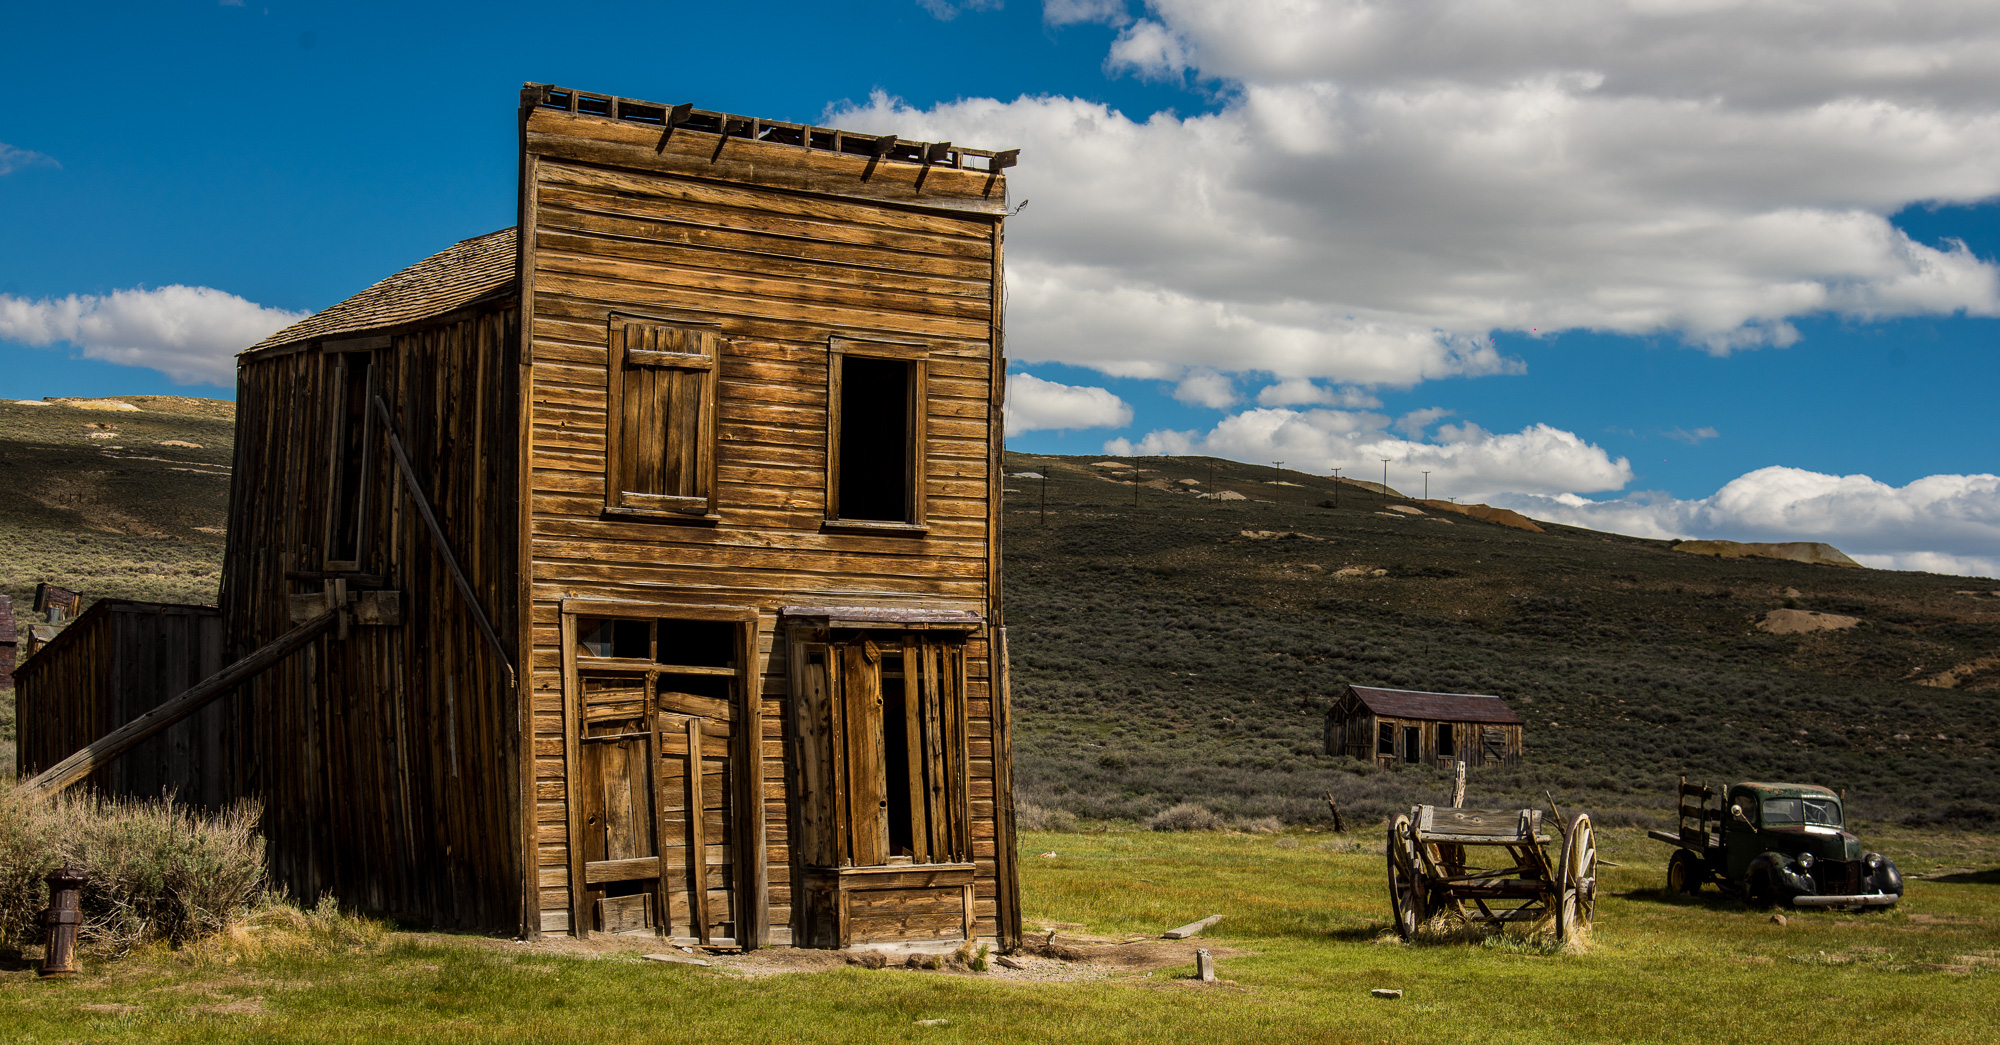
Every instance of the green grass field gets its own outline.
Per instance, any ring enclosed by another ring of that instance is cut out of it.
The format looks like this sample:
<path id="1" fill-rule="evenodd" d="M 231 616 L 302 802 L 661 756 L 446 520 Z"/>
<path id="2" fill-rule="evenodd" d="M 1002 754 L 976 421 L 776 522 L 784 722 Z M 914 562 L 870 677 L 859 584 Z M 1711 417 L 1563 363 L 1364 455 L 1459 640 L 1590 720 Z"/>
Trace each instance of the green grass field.
<path id="1" fill-rule="evenodd" d="M 1226 916 L 1205 938 L 1219 953 L 1220 984 L 1192 983 L 1189 965 L 1053 983 L 986 974 L 848 968 L 747 979 L 724 972 L 644 962 L 631 953 L 575 958 L 524 945 L 336 926 L 302 945 L 281 946 L 248 933 L 234 943 L 141 952 L 119 963 L 92 962 L 77 981 L 44 984 L 19 965 L 0 975 L 0 1038 L 10 1042 L 646 1042 L 726 1040 L 748 1042 L 955 1041 L 1700 1042 L 1751 1041 L 1980 1043 L 2000 1035 L 2000 837 L 1909 833 L 1877 842 L 1911 872 L 1945 871 L 1944 878 L 1912 882 L 1908 901 L 1888 914 L 1793 912 L 1786 926 L 1718 896 L 1670 900 L 1657 891 L 1666 849 L 1634 830 L 1600 831 L 1606 867 L 1596 929 L 1582 953 L 1559 953 L 1523 941 L 1404 945 L 1387 938 L 1382 863 L 1373 831 L 1349 840 L 1326 834 L 1036 834 L 1023 838 L 1023 892 L 1030 923 L 1081 923 L 1063 933 L 1152 935 L 1210 912 Z M 1400 1001 L 1372 998 L 1376 987 L 1403 989 Z"/>

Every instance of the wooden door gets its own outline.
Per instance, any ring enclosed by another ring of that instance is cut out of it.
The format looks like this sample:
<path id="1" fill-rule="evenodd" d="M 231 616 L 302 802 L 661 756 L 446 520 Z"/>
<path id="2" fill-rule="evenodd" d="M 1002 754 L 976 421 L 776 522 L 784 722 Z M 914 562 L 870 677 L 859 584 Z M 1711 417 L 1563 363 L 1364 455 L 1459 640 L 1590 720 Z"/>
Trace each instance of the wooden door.
<path id="1" fill-rule="evenodd" d="M 761 851 L 737 821 L 757 818 L 759 776 L 745 760 L 751 737 L 744 732 L 747 674 L 753 631 L 733 619 L 575 617 L 571 622 L 574 766 L 571 793 L 572 923 L 587 931 L 652 933 L 691 943 L 753 946 L 760 909 L 743 901 L 745 889 L 754 895 Z"/>

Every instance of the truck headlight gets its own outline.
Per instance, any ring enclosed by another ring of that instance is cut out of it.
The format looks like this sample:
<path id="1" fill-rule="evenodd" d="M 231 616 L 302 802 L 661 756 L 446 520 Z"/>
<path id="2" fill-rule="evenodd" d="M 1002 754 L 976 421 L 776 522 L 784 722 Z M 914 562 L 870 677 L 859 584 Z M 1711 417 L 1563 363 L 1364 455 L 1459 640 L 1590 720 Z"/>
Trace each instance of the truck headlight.
<path id="1" fill-rule="evenodd" d="M 1804 853 L 1798 857 L 1796 863 L 1801 872 L 1810 872 L 1815 862 L 1813 855 L 1809 853 Z"/>

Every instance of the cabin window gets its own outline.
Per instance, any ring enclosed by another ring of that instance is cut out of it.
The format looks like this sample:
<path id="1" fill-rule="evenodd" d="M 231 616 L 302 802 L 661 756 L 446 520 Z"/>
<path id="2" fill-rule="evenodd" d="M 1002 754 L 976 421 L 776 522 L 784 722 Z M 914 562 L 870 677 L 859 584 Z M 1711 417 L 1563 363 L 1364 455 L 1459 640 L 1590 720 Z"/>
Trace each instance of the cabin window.
<path id="1" fill-rule="evenodd" d="M 714 326 L 673 323 L 615 314 L 609 320 L 606 511 L 612 514 L 667 518 L 712 518 L 715 508 L 716 376 L 722 342 Z"/>
<path id="2" fill-rule="evenodd" d="M 1437 753 L 1440 758 L 1455 758 L 1454 734 L 1455 726 L 1449 723 L 1442 723 L 1437 726 Z"/>
<path id="3" fill-rule="evenodd" d="M 1377 755 L 1393 756 L 1395 752 L 1395 728 L 1392 724 L 1384 723 L 1379 726 L 1378 732 Z"/>
<path id="4" fill-rule="evenodd" d="M 1420 726 L 1408 726 L 1403 729 L 1404 749 L 1403 758 L 1405 762 L 1414 763 L 1419 761 L 1422 753 L 1421 736 L 1422 731 Z"/>
<path id="5" fill-rule="evenodd" d="M 368 504 L 366 475 L 372 440 L 372 425 L 368 424 L 371 398 L 374 394 L 372 352 L 337 352 L 326 355 L 327 398 L 332 410 L 329 437 L 329 509 L 326 539 L 326 567 L 332 570 L 359 570 L 363 551 L 363 533 Z"/>
<path id="6" fill-rule="evenodd" d="M 803 849 L 810 866 L 831 867 L 970 862 L 969 829 L 969 775 L 963 641 L 906 632 L 900 636 L 873 634 L 804 646 L 804 682 L 797 705 L 801 751 L 800 800 L 805 821 Z"/>
<path id="7" fill-rule="evenodd" d="M 923 526 L 924 422 L 927 401 L 925 350 L 918 346 L 834 340 L 829 355 L 827 517 L 830 524 L 879 529 L 914 528 Z"/>

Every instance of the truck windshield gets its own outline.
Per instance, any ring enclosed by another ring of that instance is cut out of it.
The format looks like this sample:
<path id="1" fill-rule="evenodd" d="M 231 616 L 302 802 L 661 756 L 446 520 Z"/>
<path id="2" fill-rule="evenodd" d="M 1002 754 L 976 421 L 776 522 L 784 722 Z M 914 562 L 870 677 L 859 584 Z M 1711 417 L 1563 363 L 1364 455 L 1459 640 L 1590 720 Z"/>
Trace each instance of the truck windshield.
<path id="1" fill-rule="evenodd" d="M 1786 799 L 1765 799 L 1762 805 L 1763 821 L 1766 826 L 1805 824 L 1843 827 L 1840 805 L 1836 800 L 1816 798 L 1790 798 Z"/>

